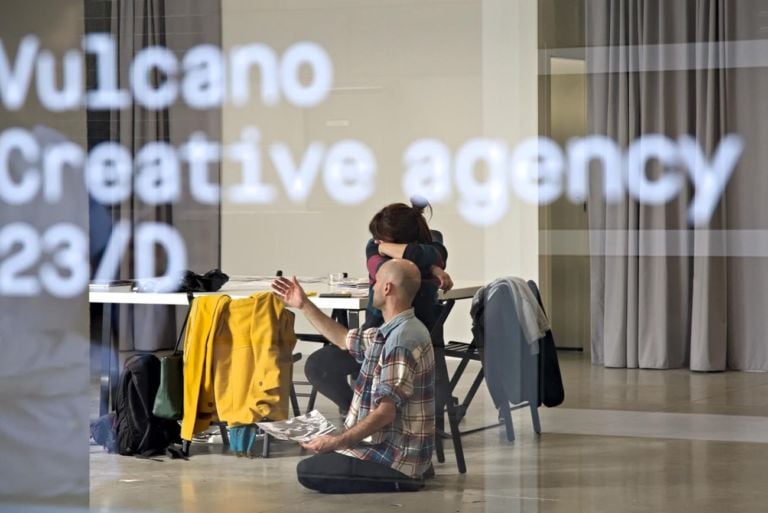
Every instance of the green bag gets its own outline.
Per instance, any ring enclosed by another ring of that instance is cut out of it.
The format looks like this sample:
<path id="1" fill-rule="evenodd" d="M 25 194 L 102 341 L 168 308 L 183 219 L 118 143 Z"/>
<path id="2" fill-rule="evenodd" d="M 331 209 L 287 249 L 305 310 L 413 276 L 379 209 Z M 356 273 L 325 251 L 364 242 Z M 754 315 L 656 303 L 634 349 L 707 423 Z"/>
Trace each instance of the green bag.
<path id="1" fill-rule="evenodd" d="M 180 420 L 183 416 L 183 355 L 179 354 L 174 354 L 160 358 L 160 382 L 153 408 L 153 415 L 159 418 L 173 420 Z"/>
<path id="2" fill-rule="evenodd" d="M 179 346 L 185 332 L 186 325 L 188 320 L 188 316 L 184 320 L 173 354 L 160 358 L 160 381 L 152 412 L 155 417 L 172 420 L 181 420 L 183 416 L 183 354 L 179 353 Z"/>

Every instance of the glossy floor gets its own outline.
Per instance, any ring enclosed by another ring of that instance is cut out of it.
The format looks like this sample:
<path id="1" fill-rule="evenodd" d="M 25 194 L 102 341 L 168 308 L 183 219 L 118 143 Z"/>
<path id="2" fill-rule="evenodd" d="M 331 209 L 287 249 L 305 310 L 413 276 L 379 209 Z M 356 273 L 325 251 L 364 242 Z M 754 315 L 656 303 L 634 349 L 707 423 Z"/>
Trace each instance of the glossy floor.
<path id="1" fill-rule="evenodd" d="M 658 371 L 608 369 L 592 366 L 583 354 L 561 353 L 567 396 L 566 403 L 555 409 L 541 409 L 543 434 L 537 437 L 532 431 L 528 412 L 524 410 L 514 412 L 517 439 L 510 444 L 499 428 L 465 436 L 464 440 L 468 474 L 459 476 L 449 444 L 446 464 L 436 464 L 437 477 L 418 493 L 347 496 L 325 496 L 304 489 L 295 481 L 295 464 L 304 456 L 294 444 L 276 444 L 270 459 L 233 458 L 219 445 L 195 445 L 190 461 L 152 461 L 108 455 L 92 446 L 91 463 L 91 505 L 95 511 L 135 511 L 252 513 L 274 511 L 331 512 L 378 512 L 382 511 L 455 512 L 757 512 L 768 511 L 768 374 L 742 373 L 694 374 L 684 370 Z M 484 390 L 480 391 L 465 423 L 466 429 L 490 423 L 497 417 Z M 339 420 L 329 402 L 319 402 L 319 408 L 334 420 Z"/>

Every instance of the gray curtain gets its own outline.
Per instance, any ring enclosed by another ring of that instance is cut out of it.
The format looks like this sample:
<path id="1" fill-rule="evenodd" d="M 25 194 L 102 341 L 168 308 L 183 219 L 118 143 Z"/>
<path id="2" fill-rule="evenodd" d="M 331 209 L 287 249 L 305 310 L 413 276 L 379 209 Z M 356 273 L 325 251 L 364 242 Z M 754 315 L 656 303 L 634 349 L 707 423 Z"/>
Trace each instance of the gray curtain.
<path id="1" fill-rule="evenodd" d="M 761 1 L 695 0 L 679 1 L 647 0 L 587 0 L 587 45 L 597 50 L 587 54 L 590 131 L 612 137 L 623 148 L 644 134 L 659 133 L 674 139 L 686 134 L 693 136 L 709 157 L 726 134 L 735 133 L 744 137 L 746 146 L 723 196 L 707 227 L 692 228 L 687 222 L 687 209 L 694 191 L 690 188 L 664 206 L 647 206 L 628 199 L 617 205 L 605 205 L 599 183 L 593 183 L 588 204 L 591 239 L 591 345 L 593 362 L 610 367 L 668 368 L 689 367 L 693 370 L 768 370 L 768 345 L 764 341 L 768 326 L 763 304 L 768 288 L 768 260 L 764 257 L 746 257 L 741 250 L 750 243 L 737 230 L 768 228 L 768 210 L 762 207 L 768 188 L 768 178 L 762 164 L 768 160 L 768 150 L 763 143 L 768 102 L 760 99 L 768 81 L 765 68 L 736 66 L 727 49 L 733 41 L 760 37 Z M 645 45 L 672 45 L 682 43 L 719 43 L 710 45 L 690 45 L 685 66 L 673 58 L 674 52 L 643 52 Z M 658 177 L 662 170 L 652 163 L 648 168 L 649 178 Z M 735 235 L 722 242 L 723 232 Z M 674 236 L 648 236 L 665 232 Z"/>
<path id="2" fill-rule="evenodd" d="M 207 0 L 120 0 L 113 8 L 112 32 L 117 42 L 119 83 L 127 89 L 130 63 L 136 53 L 146 47 L 156 45 L 170 48 L 179 58 L 192 46 L 205 43 L 221 46 L 221 28 L 220 3 Z M 134 195 L 113 211 L 113 221 L 126 220 L 131 222 L 134 233 L 141 222 L 158 222 L 171 225 L 179 231 L 186 244 L 189 268 L 200 274 L 220 266 L 220 224 L 219 205 L 202 205 L 193 201 L 189 194 L 189 175 L 182 165 L 182 198 L 173 204 L 147 205 Z M 130 149 L 133 155 L 145 144 L 152 141 L 165 141 L 177 148 L 185 142 L 193 131 L 204 131 L 210 140 L 221 140 L 220 109 L 196 110 L 186 106 L 180 98 L 166 110 L 148 110 L 135 102 L 127 109 L 112 113 L 110 117 L 111 137 Z M 170 348 L 175 341 L 177 326 L 186 309 L 176 311 L 175 307 L 135 305 L 123 307 L 119 317 L 121 350 L 152 350 Z M 135 278 L 135 237 L 123 260 L 120 278 Z M 158 248 L 155 255 L 159 273 L 163 270 L 165 253 Z M 211 182 L 219 181 L 219 168 L 211 171 Z"/>
<path id="3" fill-rule="evenodd" d="M 165 0 L 123 0 L 116 3 L 116 18 L 113 27 L 113 33 L 117 42 L 119 83 L 127 85 L 130 63 L 137 51 L 152 45 L 166 46 L 165 12 Z M 169 306 L 132 306 L 122 306 L 119 318 L 120 348 L 124 350 L 153 350 L 171 347 L 175 338 L 176 326 L 174 308 Z M 129 108 L 114 113 L 111 117 L 111 130 L 116 137 L 134 156 L 145 143 L 152 141 L 169 141 L 169 116 L 167 110 L 160 111 L 146 110 L 134 101 Z M 131 244 L 122 261 L 120 272 L 122 278 L 135 278 L 135 234 L 140 223 L 151 221 L 173 224 L 172 205 L 146 205 L 133 195 L 113 211 L 117 219 L 131 222 L 132 230 Z M 158 265 L 163 266 L 163 254 L 159 251 L 156 255 Z"/>

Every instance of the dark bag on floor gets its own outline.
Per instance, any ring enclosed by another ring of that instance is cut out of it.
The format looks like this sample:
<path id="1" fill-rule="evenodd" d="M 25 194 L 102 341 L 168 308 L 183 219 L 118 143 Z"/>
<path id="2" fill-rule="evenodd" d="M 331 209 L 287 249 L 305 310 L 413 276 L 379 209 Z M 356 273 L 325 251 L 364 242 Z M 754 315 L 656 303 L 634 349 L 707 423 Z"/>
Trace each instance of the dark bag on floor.
<path id="1" fill-rule="evenodd" d="M 140 354 L 127 359 L 119 382 L 116 405 L 116 431 L 118 452 L 123 455 L 149 456 L 164 453 L 169 444 L 180 441 L 180 427 L 176 421 L 157 418 L 151 413 L 160 381 L 160 361 L 152 354 Z"/>
<path id="2" fill-rule="evenodd" d="M 183 352 L 179 350 L 184 336 L 189 314 L 188 313 L 181 328 L 173 354 L 160 358 L 160 382 L 152 412 L 157 418 L 172 420 L 179 420 L 183 418 Z"/>

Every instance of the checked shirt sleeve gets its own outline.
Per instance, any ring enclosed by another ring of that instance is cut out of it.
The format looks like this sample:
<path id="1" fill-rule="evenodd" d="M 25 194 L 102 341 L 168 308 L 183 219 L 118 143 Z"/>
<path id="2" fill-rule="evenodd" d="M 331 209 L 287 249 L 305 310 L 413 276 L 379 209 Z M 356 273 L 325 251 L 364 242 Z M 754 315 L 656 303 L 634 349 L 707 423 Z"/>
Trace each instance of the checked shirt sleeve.
<path id="1" fill-rule="evenodd" d="M 383 358 L 379 384 L 373 395 L 373 404 L 378 405 L 383 398 L 387 397 L 392 399 L 398 409 L 414 394 L 414 381 L 416 376 L 417 362 L 412 352 L 404 347 L 396 347 L 389 351 Z"/>
<path id="2" fill-rule="evenodd" d="M 352 329 L 347 333 L 346 340 L 346 346 L 350 354 L 358 363 L 362 363 L 365 359 L 365 352 L 373 343 L 378 332 L 378 328 L 371 328 L 361 332 L 359 329 Z"/>

